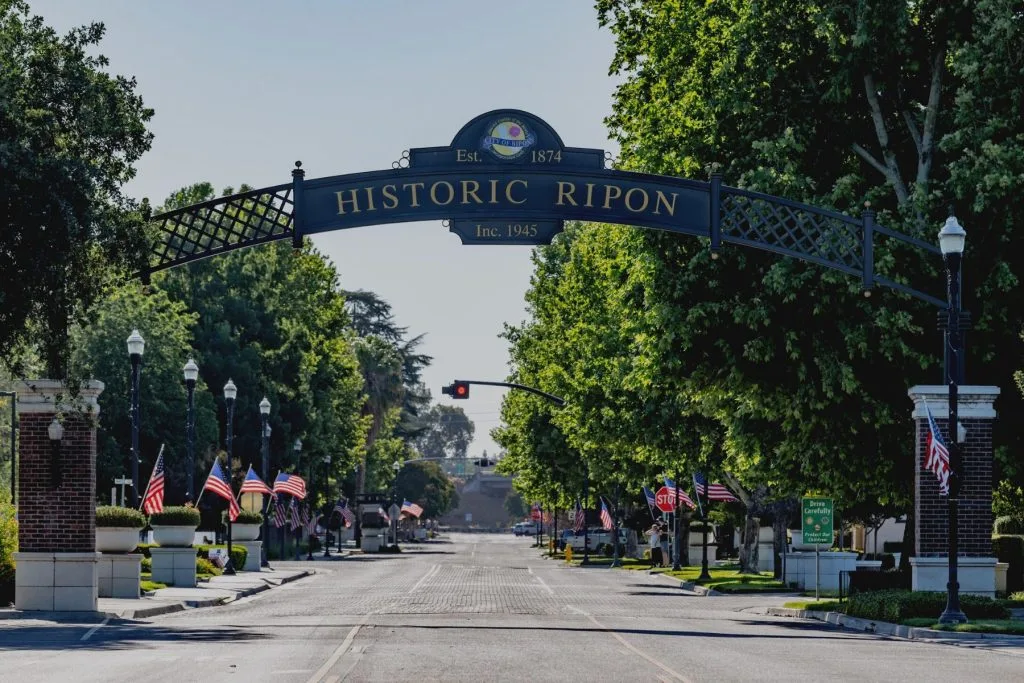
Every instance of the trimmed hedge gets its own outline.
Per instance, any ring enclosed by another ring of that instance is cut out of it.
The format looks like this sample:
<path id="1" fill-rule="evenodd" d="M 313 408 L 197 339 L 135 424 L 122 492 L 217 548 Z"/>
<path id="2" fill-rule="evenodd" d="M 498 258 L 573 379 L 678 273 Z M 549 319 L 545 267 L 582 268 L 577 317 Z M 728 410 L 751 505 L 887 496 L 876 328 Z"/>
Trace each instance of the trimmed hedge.
<path id="1" fill-rule="evenodd" d="M 861 559 L 865 561 L 881 561 L 882 563 L 880 568 L 882 572 L 895 569 L 895 558 L 893 554 L 887 553 L 877 553 L 879 554 L 866 553 Z"/>
<path id="2" fill-rule="evenodd" d="M 15 566 L 13 555 L 18 549 L 18 523 L 15 517 L 17 511 L 13 505 L 6 503 L 0 503 L 0 606 L 5 606 L 14 600 L 15 594 Z"/>
<path id="3" fill-rule="evenodd" d="M 909 618 L 937 618 L 944 610 L 946 603 L 946 594 L 938 592 L 916 592 L 892 589 L 856 593 L 849 598 L 846 611 L 848 615 L 865 619 L 897 623 Z M 961 595 L 960 600 L 962 609 L 969 619 L 1005 619 L 1009 617 L 1009 611 L 990 598 L 972 595 Z"/>
<path id="4" fill-rule="evenodd" d="M 1003 535 L 1024 535 L 1024 516 L 1011 515 L 1009 516 L 1002 516 L 995 518 L 993 528 L 994 534 Z"/>
<path id="5" fill-rule="evenodd" d="M 214 576 L 222 575 L 222 570 L 214 565 L 211 560 L 197 556 L 196 561 L 196 574 L 208 574 Z"/>
<path id="6" fill-rule="evenodd" d="M 903 542 L 885 541 L 883 544 L 883 553 L 903 553 Z"/>
<path id="7" fill-rule="evenodd" d="M 244 566 L 247 558 L 247 549 L 243 546 L 233 543 L 232 546 L 231 558 L 234 565 L 237 570 L 241 570 Z M 196 554 L 198 558 L 208 559 L 210 549 L 216 549 L 227 550 L 227 545 L 201 545 L 196 547 Z"/>
<path id="8" fill-rule="evenodd" d="M 163 511 L 152 514 L 149 519 L 150 525 L 179 526 L 187 526 L 198 527 L 201 517 L 199 510 L 193 507 L 183 506 L 166 507 Z"/>
<path id="9" fill-rule="evenodd" d="M 132 552 L 136 554 L 142 554 L 146 558 L 151 558 L 150 548 L 155 547 L 160 547 L 156 544 L 140 543 Z"/>
<path id="10" fill-rule="evenodd" d="M 146 519 L 143 513 L 133 508 L 129 508 L 114 506 L 100 506 L 96 508 L 95 519 L 95 523 L 96 527 L 112 528 L 128 528 L 143 529 L 146 525 Z"/>
<path id="11" fill-rule="evenodd" d="M 1012 593 L 1024 589 L 1024 536 L 1010 535 L 992 536 L 992 543 L 993 551 L 999 562 L 1007 562 L 1009 565 L 1007 569 L 1007 592 Z"/>
<path id="12" fill-rule="evenodd" d="M 239 514 L 237 518 L 233 523 L 236 524 L 262 524 L 264 519 L 263 515 L 261 513 L 242 510 Z M 227 520 L 227 515 L 226 511 L 222 517 L 223 522 L 226 524 Z"/>

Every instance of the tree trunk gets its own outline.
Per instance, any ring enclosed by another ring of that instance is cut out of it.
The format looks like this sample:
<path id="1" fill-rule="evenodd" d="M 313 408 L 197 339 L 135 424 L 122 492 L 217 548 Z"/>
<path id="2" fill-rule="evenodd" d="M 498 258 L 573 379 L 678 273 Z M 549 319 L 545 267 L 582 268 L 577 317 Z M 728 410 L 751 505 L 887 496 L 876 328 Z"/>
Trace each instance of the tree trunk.
<path id="1" fill-rule="evenodd" d="M 774 517 L 773 530 L 773 544 L 774 560 L 773 575 L 775 579 L 781 580 L 783 575 L 782 568 L 783 558 L 782 556 L 786 549 L 786 532 L 788 524 L 788 517 L 785 513 L 786 508 L 784 502 L 780 501 L 776 506 L 776 513 Z"/>
<path id="2" fill-rule="evenodd" d="M 752 509 L 748 507 L 745 521 L 745 525 L 742 537 L 742 546 L 739 553 L 740 565 L 740 572 L 745 573 L 754 574 L 758 573 L 758 538 L 760 523 L 759 517 L 754 516 Z"/>
<path id="3" fill-rule="evenodd" d="M 906 516 L 906 522 L 903 539 L 903 547 L 899 567 L 900 571 L 909 574 L 911 570 L 910 559 L 915 553 L 915 524 L 914 507 L 912 502 Z"/>

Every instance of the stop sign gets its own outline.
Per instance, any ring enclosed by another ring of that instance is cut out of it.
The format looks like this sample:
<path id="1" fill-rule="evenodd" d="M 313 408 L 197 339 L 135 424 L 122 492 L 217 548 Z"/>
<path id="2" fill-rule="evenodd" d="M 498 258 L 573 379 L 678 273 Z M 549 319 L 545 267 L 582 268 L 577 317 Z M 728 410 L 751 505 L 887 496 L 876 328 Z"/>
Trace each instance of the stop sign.
<path id="1" fill-rule="evenodd" d="M 674 510 L 673 500 L 674 490 L 670 489 L 666 486 L 662 486 L 655 494 L 655 503 L 657 508 L 663 512 L 670 513 Z"/>

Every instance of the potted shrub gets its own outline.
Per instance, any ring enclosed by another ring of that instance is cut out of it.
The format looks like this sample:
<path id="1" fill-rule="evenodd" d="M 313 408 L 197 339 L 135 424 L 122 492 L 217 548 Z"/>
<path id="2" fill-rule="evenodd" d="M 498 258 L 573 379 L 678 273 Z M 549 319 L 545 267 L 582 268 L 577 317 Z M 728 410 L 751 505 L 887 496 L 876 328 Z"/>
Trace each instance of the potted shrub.
<path id="1" fill-rule="evenodd" d="M 150 524 L 153 528 L 154 541 L 159 545 L 165 547 L 192 547 L 195 536 L 195 530 L 200 522 L 200 514 L 198 510 L 189 506 L 172 506 L 150 516 Z"/>
<path id="2" fill-rule="evenodd" d="M 239 514 L 237 518 L 232 524 L 232 541 L 250 541 L 255 540 L 259 537 L 260 528 L 263 522 L 263 515 L 258 512 L 253 512 L 242 510 Z"/>
<path id="3" fill-rule="evenodd" d="M 100 552 L 113 553 L 128 553 L 135 549 L 139 542 L 139 532 L 146 526 L 146 520 L 144 515 L 136 509 L 113 506 L 101 506 L 96 509 L 95 533 L 96 537 L 96 550 Z"/>

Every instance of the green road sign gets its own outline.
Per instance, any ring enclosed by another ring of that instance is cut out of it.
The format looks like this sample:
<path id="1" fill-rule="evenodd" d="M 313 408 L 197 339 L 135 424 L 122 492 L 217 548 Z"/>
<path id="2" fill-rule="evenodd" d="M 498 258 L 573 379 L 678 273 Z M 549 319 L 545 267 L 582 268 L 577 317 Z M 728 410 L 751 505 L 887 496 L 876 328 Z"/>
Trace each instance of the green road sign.
<path id="1" fill-rule="evenodd" d="M 833 500 L 829 498 L 809 498 L 802 498 L 802 524 L 803 532 L 802 541 L 806 543 L 823 544 L 831 547 L 833 540 Z"/>

